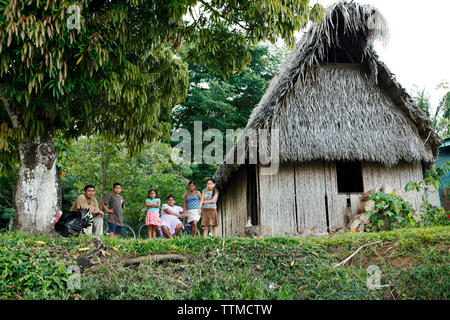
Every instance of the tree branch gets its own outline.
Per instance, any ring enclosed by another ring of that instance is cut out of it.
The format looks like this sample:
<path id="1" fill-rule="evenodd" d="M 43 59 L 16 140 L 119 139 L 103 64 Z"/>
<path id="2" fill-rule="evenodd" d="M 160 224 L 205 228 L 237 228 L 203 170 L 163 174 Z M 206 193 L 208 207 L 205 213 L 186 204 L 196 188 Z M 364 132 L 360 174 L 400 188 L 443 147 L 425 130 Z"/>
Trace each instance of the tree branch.
<path id="1" fill-rule="evenodd" d="M 212 13 L 214 13 L 216 14 L 220 17 L 225 20 L 228 20 L 221 12 L 213 8 L 211 5 L 206 2 L 202 0 L 198 1 L 207 9 Z M 240 21 L 235 20 L 233 23 L 237 24 L 239 26 L 244 30 L 247 30 L 247 28 L 240 23 Z"/>
<path id="2" fill-rule="evenodd" d="M 19 121 L 17 115 L 13 112 L 9 102 L 5 97 L 1 84 L 0 85 L 0 99 L 2 100 L 6 110 L 11 120 L 13 127 L 15 128 L 19 127 Z"/>
<path id="3" fill-rule="evenodd" d="M 2 198 L 6 203 L 9 207 L 14 207 L 14 206 L 5 196 L 1 194 L 1 191 L 0 193 L 0 198 Z"/>

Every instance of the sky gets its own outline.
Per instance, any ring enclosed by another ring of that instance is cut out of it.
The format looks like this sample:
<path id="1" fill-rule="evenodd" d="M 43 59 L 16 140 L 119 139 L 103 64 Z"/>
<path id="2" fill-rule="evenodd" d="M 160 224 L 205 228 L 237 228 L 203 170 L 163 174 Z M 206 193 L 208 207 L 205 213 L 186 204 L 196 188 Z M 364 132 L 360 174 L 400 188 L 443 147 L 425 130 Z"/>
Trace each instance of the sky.
<path id="1" fill-rule="evenodd" d="M 356 2 L 370 4 L 379 10 L 387 21 L 390 33 L 389 41 L 385 47 L 378 40 L 374 45 L 379 57 L 387 66 L 402 86 L 411 94 L 415 84 L 420 89 L 424 88 L 430 96 L 431 105 L 433 111 L 445 93 L 445 89 L 435 89 L 438 84 L 446 80 L 450 86 L 450 0 L 359 0 Z M 337 0 L 310 0 L 310 6 L 317 2 L 326 7 Z M 297 38 L 301 38 L 300 32 Z"/>

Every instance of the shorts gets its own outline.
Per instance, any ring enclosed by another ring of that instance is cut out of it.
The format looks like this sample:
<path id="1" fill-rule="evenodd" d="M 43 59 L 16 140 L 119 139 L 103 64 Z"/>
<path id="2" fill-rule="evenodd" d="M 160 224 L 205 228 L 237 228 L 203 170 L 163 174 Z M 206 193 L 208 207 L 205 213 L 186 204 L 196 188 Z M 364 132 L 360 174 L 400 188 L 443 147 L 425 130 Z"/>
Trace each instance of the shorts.
<path id="1" fill-rule="evenodd" d="M 108 222 L 108 226 L 109 226 L 108 230 L 109 234 L 111 232 L 117 233 L 115 234 L 120 234 L 122 231 L 122 226 L 119 226 L 115 224 Z"/>
<path id="2" fill-rule="evenodd" d="M 200 220 L 200 216 L 199 211 L 198 209 L 191 209 L 187 210 L 188 217 L 187 218 L 187 223 L 190 223 L 194 221 L 198 221 Z"/>
<path id="3" fill-rule="evenodd" d="M 201 225 L 204 227 L 212 226 L 214 227 L 218 226 L 218 214 L 216 209 L 214 208 L 203 208 L 202 221 Z"/>

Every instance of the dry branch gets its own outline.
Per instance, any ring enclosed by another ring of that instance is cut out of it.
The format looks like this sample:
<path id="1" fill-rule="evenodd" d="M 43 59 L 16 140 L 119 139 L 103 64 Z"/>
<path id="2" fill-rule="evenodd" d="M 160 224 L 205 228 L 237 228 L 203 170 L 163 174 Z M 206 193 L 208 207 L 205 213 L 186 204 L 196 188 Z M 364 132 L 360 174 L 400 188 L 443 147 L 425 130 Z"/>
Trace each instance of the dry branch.
<path id="1" fill-rule="evenodd" d="M 364 245 L 360 247 L 353 253 L 351 255 L 341 262 L 335 265 L 335 267 L 340 266 L 345 264 L 355 255 L 363 248 L 368 246 L 376 244 L 382 242 L 381 240 L 368 244 Z"/>

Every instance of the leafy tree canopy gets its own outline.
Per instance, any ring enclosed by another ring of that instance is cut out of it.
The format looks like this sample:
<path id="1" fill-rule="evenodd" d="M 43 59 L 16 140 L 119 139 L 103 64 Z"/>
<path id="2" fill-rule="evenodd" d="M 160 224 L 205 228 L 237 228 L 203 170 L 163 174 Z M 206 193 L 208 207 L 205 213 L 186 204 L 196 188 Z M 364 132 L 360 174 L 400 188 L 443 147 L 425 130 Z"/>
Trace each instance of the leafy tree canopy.
<path id="1" fill-rule="evenodd" d="M 115 1 L 93 0 L 5 0 L 0 2 L 0 97 L 3 102 L 0 106 L 0 146 L 1 170 L 5 171 L 16 155 L 15 143 L 50 136 L 59 130 L 67 138 L 98 133 L 110 140 L 125 140 L 131 155 L 139 151 L 144 143 L 167 133 L 169 129 L 168 119 L 173 107 L 184 100 L 188 87 L 187 65 L 175 54 L 184 38 L 188 44 L 187 57 L 227 76 L 243 69 L 250 62 L 249 45 L 267 39 L 273 42 L 281 36 L 290 47 L 294 44 L 294 32 L 306 26 L 308 19 L 318 20 L 323 16 L 324 8 L 317 4 L 310 8 L 308 0 L 212 0 L 208 1 L 186 0 L 119 0 Z M 77 5 L 81 10 L 80 29 L 69 29 L 69 22 L 73 24 L 76 14 L 71 5 Z"/>
<path id="2" fill-rule="evenodd" d="M 225 137 L 226 129 L 235 129 L 244 128 L 253 109 L 261 99 L 270 81 L 278 70 L 280 64 L 287 54 L 286 48 L 266 45 L 259 45 L 248 48 L 252 58 L 244 72 L 234 74 L 224 80 L 221 73 L 214 73 L 201 64 L 196 63 L 188 58 L 185 59 L 189 64 L 189 76 L 190 84 L 186 101 L 174 108 L 172 129 L 184 128 L 193 134 L 195 121 L 201 121 L 203 130 L 214 128 L 220 130 Z M 203 187 L 206 177 L 211 177 L 218 166 L 203 163 L 192 167 L 193 173 L 190 178 L 196 182 L 198 187 Z M 183 57 L 187 50 L 183 49 L 179 54 Z M 173 141 L 174 146 L 179 142 Z M 210 143 L 205 141 L 204 146 Z M 224 142 L 224 155 L 226 150 Z"/>

